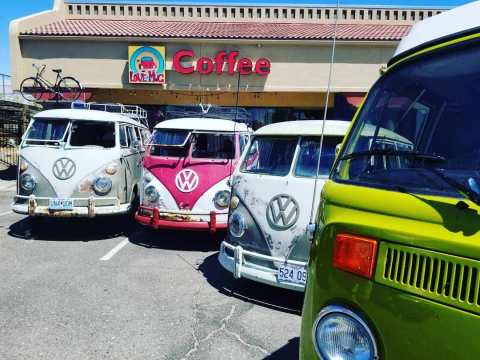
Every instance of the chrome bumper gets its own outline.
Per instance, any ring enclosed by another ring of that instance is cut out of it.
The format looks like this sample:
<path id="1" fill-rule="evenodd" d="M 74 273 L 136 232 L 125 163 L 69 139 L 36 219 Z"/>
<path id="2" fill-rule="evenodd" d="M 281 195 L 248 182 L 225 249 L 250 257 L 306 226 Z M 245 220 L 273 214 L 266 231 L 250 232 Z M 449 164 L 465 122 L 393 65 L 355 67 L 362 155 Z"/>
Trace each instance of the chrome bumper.
<path id="1" fill-rule="evenodd" d="M 130 210 L 131 203 L 121 204 L 118 198 L 111 197 L 93 198 L 95 197 L 85 198 L 72 198 L 74 205 L 72 210 L 64 210 L 54 211 L 50 210 L 48 206 L 43 205 L 39 205 L 39 202 L 47 202 L 52 198 L 31 196 L 15 195 L 15 202 L 11 206 L 12 211 L 21 214 L 33 216 L 69 217 L 88 217 L 92 218 L 96 216 L 124 214 Z M 82 206 L 74 206 L 77 201 L 86 204 Z M 116 205 L 99 205 L 98 202 L 105 203 L 113 203 Z M 27 201 L 24 203 L 18 203 L 16 200 L 22 200 Z"/>
<path id="2" fill-rule="evenodd" d="M 235 246 L 223 241 L 221 244 L 220 251 L 218 257 L 220 264 L 228 271 L 232 273 L 234 277 L 238 279 L 243 277 L 255 281 L 274 286 L 302 292 L 305 290 L 304 285 L 292 283 L 287 283 L 278 281 L 277 272 L 273 269 L 248 262 L 245 258 L 245 256 L 258 259 L 298 266 L 307 266 L 306 262 L 284 259 L 261 254 L 245 250 L 240 246 Z M 233 258 L 226 253 L 226 249 L 233 251 Z"/>

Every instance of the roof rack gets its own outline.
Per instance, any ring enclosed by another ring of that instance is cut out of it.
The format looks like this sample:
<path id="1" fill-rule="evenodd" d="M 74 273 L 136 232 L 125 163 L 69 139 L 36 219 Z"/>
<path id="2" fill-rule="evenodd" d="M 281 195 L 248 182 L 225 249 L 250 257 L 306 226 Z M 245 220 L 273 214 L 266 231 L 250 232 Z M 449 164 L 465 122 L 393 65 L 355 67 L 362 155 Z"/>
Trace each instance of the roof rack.
<path id="1" fill-rule="evenodd" d="M 140 107 L 135 105 L 125 105 L 117 103 L 90 103 L 76 102 L 72 102 L 71 107 L 73 109 L 97 110 L 102 111 L 121 114 L 126 116 L 148 127 L 147 111 Z"/>

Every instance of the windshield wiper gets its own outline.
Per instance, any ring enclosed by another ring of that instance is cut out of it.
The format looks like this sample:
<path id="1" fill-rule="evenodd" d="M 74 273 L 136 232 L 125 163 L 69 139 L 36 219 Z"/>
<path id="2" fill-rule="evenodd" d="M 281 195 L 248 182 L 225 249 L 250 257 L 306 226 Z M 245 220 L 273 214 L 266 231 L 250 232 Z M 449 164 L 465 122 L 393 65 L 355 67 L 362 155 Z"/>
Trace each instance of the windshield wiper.
<path id="1" fill-rule="evenodd" d="M 434 154 L 425 153 L 414 151 L 403 150 L 387 149 L 372 149 L 372 150 L 356 152 L 342 156 L 339 160 L 347 160 L 356 158 L 360 157 L 380 155 L 395 156 L 402 156 L 406 157 L 410 156 L 414 158 L 422 159 L 432 161 L 445 162 L 446 158 L 442 156 Z"/>
<path id="2" fill-rule="evenodd" d="M 440 178 L 446 183 L 458 191 L 461 195 L 475 203 L 475 204 L 480 205 L 480 188 L 475 179 L 471 177 L 468 178 L 467 183 L 469 185 L 465 185 L 451 177 L 445 174 L 441 170 L 434 168 L 423 168 L 433 174 L 437 175 Z"/>

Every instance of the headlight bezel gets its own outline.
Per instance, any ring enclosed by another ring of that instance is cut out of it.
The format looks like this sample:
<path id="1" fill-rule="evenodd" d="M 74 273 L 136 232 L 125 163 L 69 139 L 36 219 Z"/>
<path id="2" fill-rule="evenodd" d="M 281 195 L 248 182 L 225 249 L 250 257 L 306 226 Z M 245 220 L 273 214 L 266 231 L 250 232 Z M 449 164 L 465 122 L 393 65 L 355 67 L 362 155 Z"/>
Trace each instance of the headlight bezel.
<path id="1" fill-rule="evenodd" d="M 378 347 L 376 339 L 369 325 L 361 317 L 351 310 L 342 306 L 336 305 L 329 305 L 322 309 L 317 316 L 312 328 L 312 341 L 317 355 L 320 359 L 324 360 L 328 360 L 323 356 L 320 350 L 319 345 L 317 341 L 317 330 L 319 325 L 322 320 L 334 314 L 338 314 L 346 318 L 349 318 L 358 325 L 359 325 L 366 334 L 368 339 L 371 346 L 370 349 L 373 355 L 373 360 L 378 360 L 379 356 Z"/>
<path id="2" fill-rule="evenodd" d="M 221 190 L 217 192 L 216 193 L 213 199 L 215 206 L 221 209 L 225 209 L 229 207 L 231 196 L 231 192 L 228 190 Z M 223 196 L 223 200 L 221 199 Z"/>
<path id="3" fill-rule="evenodd" d="M 35 176 L 32 176 L 34 175 L 27 173 L 25 173 L 20 176 L 19 181 L 20 188 L 24 191 L 29 194 L 33 193 L 37 185 L 37 182 Z M 25 188 L 24 185 L 24 179 L 28 176 L 33 183 L 33 184 L 32 188 Z"/>
<path id="4" fill-rule="evenodd" d="M 92 187 L 95 193 L 96 194 L 100 196 L 104 196 L 108 194 L 111 190 L 113 185 L 111 178 L 104 176 L 98 176 L 93 182 Z M 107 187 L 103 189 L 99 187 L 98 182 L 100 181 L 106 181 Z"/>
<path id="5" fill-rule="evenodd" d="M 143 193 L 145 200 L 150 204 L 156 204 L 158 201 L 160 197 L 160 194 L 156 187 L 153 185 L 149 185 L 144 188 Z M 148 189 L 153 189 L 155 195 L 154 199 L 150 198 L 147 194 Z"/>
<path id="6" fill-rule="evenodd" d="M 239 238 L 243 237 L 247 229 L 245 218 L 242 214 L 237 211 L 232 214 L 229 219 L 228 223 L 229 233 L 234 237 Z M 238 224 L 242 225 L 241 226 L 241 230 L 237 233 L 234 233 L 232 223 L 236 220 L 238 220 Z"/>

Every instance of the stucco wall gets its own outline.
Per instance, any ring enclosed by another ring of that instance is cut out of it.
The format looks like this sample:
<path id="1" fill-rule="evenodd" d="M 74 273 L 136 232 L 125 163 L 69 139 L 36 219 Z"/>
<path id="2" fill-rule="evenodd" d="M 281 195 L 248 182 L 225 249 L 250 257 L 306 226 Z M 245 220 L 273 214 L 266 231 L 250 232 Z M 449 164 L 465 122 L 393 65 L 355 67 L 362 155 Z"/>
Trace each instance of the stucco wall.
<path id="1" fill-rule="evenodd" d="M 226 51 L 237 50 L 241 56 L 249 57 L 255 60 L 261 57 L 269 58 L 272 62 L 271 73 L 265 77 L 250 75 L 241 77 L 241 89 L 249 91 L 284 91 L 321 92 L 326 90 L 327 86 L 331 48 L 331 44 L 308 42 L 296 43 L 274 42 L 241 43 L 209 42 L 165 42 L 160 40 L 154 44 L 166 46 L 167 65 L 166 80 L 168 89 L 183 90 L 236 90 L 238 77 L 226 75 L 201 75 L 197 74 L 187 75 L 178 74 L 172 70 L 172 56 L 179 49 L 193 49 L 198 57 L 203 56 L 214 57 L 217 52 L 222 50 Z M 46 64 L 48 69 L 55 68 L 63 68 L 64 74 L 76 77 L 84 87 L 107 89 L 131 88 L 144 89 L 158 89 L 158 86 L 132 85 L 128 84 L 128 44 L 141 44 L 135 41 L 109 41 L 69 39 L 33 39 L 25 38 L 20 40 L 19 58 L 15 59 L 17 72 L 13 75 L 19 80 L 34 74 L 31 63 Z M 332 91 L 367 91 L 379 75 L 379 68 L 386 63 L 393 53 L 396 43 L 337 43 L 336 55 L 332 86 Z M 54 80 L 54 74 L 47 70 L 46 74 Z"/>

